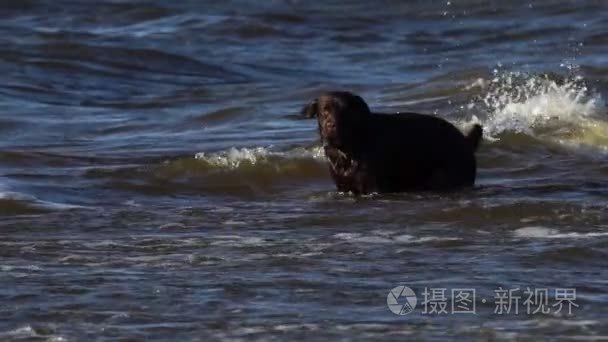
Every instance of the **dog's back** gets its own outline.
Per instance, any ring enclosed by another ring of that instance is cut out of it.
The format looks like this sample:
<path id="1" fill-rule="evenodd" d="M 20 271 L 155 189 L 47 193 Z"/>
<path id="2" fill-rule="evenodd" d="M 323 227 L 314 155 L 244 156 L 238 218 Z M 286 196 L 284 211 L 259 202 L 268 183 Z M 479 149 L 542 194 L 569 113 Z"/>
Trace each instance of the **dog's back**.
<path id="1" fill-rule="evenodd" d="M 369 177 L 373 177 L 378 192 L 395 192 L 417 190 L 443 190 L 473 185 L 476 172 L 476 164 L 474 153 L 481 138 L 481 126 L 477 125 L 466 136 L 450 123 L 438 117 L 413 113 L 404 113 L 400 114 L 374 114 L 370 116 L 366 139 L 361 159 L 367 163 Z"/>

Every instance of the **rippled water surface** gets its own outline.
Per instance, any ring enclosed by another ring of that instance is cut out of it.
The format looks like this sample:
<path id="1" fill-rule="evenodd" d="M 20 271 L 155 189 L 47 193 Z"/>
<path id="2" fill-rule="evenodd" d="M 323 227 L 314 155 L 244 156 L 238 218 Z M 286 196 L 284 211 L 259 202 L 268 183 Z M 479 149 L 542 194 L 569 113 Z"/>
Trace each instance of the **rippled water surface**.
<path id="1" fill-rule="evenodd" d="M 608 94 L 608 2 L 602 1 L 325 1 L 223 1 L 30 0 L 0 2 L 0 206 L 0 340 L 203 340 L 430 339 L 497 340 L 558 338 L 608 340 L 608 206 L 608 112 L 605 99 Z M 476 188 L 449 194 L 419 193 L 357 197 L 335 192 L 318 139 L 315 122 L 299 118 L 300 107 L 324 90 L 345 89 L 361 94 L 376 112 L 415 111 L 438 115 L 464 129 L 476 121 L 485 126 L 484 142 L 478 153 L 478 175 Z M 549 306 L 557 303 L 559 288 L 576 290 L 571 314 L 552 305 L 548 313 L 527 313 L 524 303 L 527 289 L 547 289 Z M 419 299 L 413 313 L 395 316 L 386 304 L 390 289 L 408 285 Z M 475 313 L 454 314 L 452 289 L 476 289 Z M 446 289 L 447 314 L 425 313 L 424 290 Z M 519 312 L 497 312 L 499 290 L 519 289 Z"/>

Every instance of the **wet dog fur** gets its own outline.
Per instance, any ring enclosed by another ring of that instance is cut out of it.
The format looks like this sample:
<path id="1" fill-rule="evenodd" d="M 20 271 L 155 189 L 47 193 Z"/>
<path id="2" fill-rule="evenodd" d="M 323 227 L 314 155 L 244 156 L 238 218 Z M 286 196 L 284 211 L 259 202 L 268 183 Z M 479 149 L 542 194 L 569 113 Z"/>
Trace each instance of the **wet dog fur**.
<path id="1" fill-rule="evenodd" d="M 475 124 L 465 135 L 453 125 L 445 120 L 435 116 L 413 113 L 384 114 L 371 112 L 365 101 L 359 96 L 349 92 L 328 92 L 318 97 L 303 108 L 302 113 L 307 118 L 317 118 L 319 131 L 326 156 L 329 160 L 330 172 L 338 190 L 358 194 L 435 190 L 449 190 L 473 186 L 476 175 L 476 159 L 474 154 L 482 138 L 482 126 Z"/>

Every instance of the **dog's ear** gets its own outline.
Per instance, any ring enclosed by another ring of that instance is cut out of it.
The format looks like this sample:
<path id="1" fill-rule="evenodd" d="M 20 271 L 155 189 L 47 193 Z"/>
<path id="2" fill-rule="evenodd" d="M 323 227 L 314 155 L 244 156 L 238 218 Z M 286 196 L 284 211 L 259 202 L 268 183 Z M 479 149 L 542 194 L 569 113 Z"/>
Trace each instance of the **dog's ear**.
<path id="1" fill-rule="evenodd" d="M 314 118 L 318 116 L 318 101 L 315 99 L 303 107 L 300 114 L 306 118 Z"/>

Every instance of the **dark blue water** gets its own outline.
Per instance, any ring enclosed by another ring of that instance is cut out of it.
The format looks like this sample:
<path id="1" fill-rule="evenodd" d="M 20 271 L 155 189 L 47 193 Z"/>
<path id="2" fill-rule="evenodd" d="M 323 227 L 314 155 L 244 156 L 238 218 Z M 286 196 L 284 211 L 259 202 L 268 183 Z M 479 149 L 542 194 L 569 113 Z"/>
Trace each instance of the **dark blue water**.
<path id="1" fill-rule="evenodd" d="M 0 200 L 0 340 L 8 340 L 362 340 L 484 340 L 607 339 L 608 175 L 608 122 L 605 98 L 608 93 L 608 3 L 601 1 L 391 1 L 307 2 L 294 0 L 252 1 L 71 1 L 30 0 L 0 2 Z M 476 188 L 459 193 L 376 195 L 361 198 L 335 192 L 319 142 L 315 122 L 300 119 L 299 108 L 325 90 L 356 91 L 378 112 L 416 111 L 441 116 L 464 129 L 476 121 L 484 126 Z M 391 312 L 412 297 L 387 298 L 398 285 L 410 287 L 418 300 L 412 312 L 402 316 Z M 475 311 L 457 314 L 452 307 L 459 289 L 475 289 Z M 447 312 L 430 314 L 424 291 L 436 293 L 435 304 L 443 302 Z M 546 307 L 533 314 L 543 296 L 526 305 L 528 294 L 546 292 Z M 510 311 L 501 310 L 501 290 L 512 290 Z M 557 310 L 565 294 L 575 306 Z"/>

